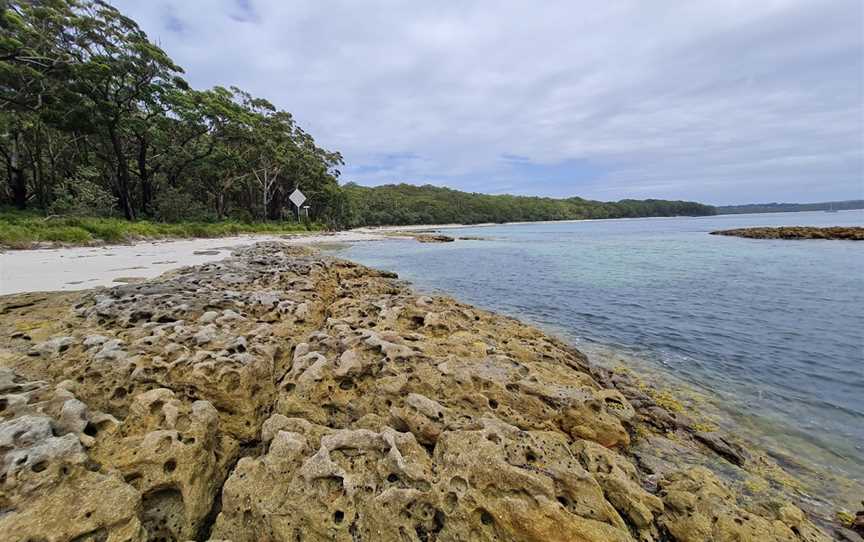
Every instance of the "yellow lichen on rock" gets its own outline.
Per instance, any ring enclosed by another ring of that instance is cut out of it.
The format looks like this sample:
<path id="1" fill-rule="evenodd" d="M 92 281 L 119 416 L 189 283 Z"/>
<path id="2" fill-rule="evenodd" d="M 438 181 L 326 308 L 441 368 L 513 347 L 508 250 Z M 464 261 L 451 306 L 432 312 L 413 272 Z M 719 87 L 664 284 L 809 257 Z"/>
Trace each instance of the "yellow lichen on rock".
<path id="1" fill-rule="evenodd" d="M 689 470 L 672 474 L 661 482 L 661 496 L 666 507 L 659 523 L 670 533 L 674 540 L 681 542 L 700 542 L 708 540 L 746 540 L 770 542 L 793 540 L 813 541 L 824 540 L 825 536 L 807 521 L 799 508 L 787 503 L 778 503 L 773 517 L 760 515 L 738 506 L 732 493 L 708 469 L 697 467 Z"/>
<path id="2" fill-rule="evenodd" d="M 85 444 L 93 441 L 85 432 L 92 418 L 86 406 L 61 385 L 55 388 L 42 381 L 29 381 L 7 369 L 0 369 L 0 452 L 2 456 L 0 475 L 0 530 L 4 540 L 73 540 L 98 539 L 110 541 L 145 540 L 146 535 L 139 518 L 141 503 L 140 494 L 116 474 L 103 472 L 89 460 Z"/>

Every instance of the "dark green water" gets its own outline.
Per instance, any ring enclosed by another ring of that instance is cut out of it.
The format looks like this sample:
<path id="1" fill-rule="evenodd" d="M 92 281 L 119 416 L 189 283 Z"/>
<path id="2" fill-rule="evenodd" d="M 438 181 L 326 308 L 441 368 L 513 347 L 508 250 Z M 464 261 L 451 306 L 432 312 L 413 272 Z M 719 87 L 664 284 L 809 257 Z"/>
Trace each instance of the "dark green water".
<path id="1" fill-rule="evenodd" d="M 420 290 L 446 293 L 467 302 L 531 322 L 574 343 L 596 359 L 635 365 L 682 382 L 704 394 L 729 422 L 785 461 L 803 461 L 819 470 L 864 484 L 864 243 L 843 241 L 780 241 L 711 236 L 708 231 L 738 227 L 784 225 L 864 225 L 864 210 L 835 213 L 815 212 L 685 218 L 638 219 L 499 226 L 445 230 L 448 235 L 484 236 L 490 240 L 434 244 L 399 241 L 359 243 L 339 252 L 340 256 L 374 267 L 396 271 Z"/>

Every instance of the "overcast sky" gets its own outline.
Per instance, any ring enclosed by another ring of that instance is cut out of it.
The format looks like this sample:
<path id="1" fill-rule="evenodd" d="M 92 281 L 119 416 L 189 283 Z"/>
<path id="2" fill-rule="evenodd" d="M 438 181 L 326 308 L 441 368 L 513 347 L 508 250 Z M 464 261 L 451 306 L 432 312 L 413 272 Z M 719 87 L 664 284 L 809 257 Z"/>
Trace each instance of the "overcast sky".
<path id="1" fill-rule="evenodd" d="M 775 201 L 816 201 L 864 197 L 864 5 L 861 0 L 504 1 L 296 0 L 114 0 L 114 4 L 130 16 L 186 70 L 187 79 L 197 88 L 237 85 L 290 111 L 324 148 L 342 151 L 346 161 L 342 180 L 368 184 L 401 182 L 438 184 L 471 191 L 559 196 L 578 195 L 595 199 L 648 198 L 692 199 L 715 204 Z"/>

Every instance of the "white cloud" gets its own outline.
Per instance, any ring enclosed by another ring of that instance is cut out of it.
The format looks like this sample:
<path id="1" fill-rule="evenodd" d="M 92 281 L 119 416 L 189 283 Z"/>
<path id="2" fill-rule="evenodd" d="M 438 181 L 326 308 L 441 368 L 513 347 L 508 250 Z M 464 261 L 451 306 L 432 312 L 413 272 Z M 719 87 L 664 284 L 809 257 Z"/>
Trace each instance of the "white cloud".
<path id="1" fill-rule="evenodd" d="M 115 4 L 132 17 L 182 65 L 194 86 L 238 85 L 291 111 L 322 145 L 342 151 L 346 158 L 345 179 L 363 182 L 431 182 L 475 190 L 597 197 L 681 197 L 717 203 L 752 201 L 864 197 L 864 114 L 862 73 L 864 17 L 860 0 L 793 0 L 669 2 L 477 1 L 456 2 L 220 0 L 121 0 Z M 561 172 L 561 163 L 574 164 L 572 178 Z M 505 154 L 526 157 L 531 162 L 504 160 Z M 589 164 L 593 177 L 585 179 L 583 164 Z"/>

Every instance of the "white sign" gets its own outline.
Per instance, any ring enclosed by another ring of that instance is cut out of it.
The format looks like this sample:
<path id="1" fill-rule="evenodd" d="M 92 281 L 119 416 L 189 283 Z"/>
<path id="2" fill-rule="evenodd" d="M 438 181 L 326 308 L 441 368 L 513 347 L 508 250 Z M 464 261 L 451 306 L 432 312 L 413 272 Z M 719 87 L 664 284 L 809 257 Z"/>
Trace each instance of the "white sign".
<path id="1" fill-rule="evenodd" d="M 299 208 L 306 200 L 305 196 L 299 189 L 295 189 L 288 198 Z"/>

